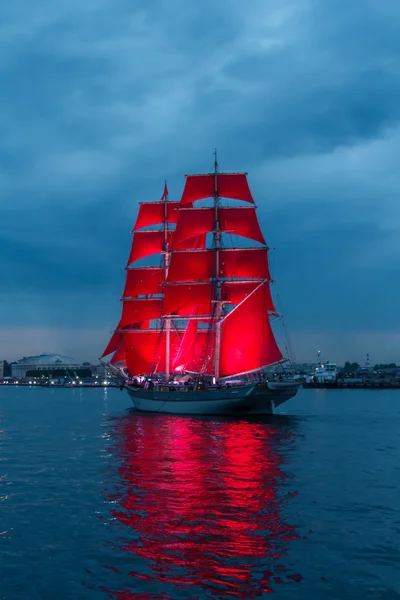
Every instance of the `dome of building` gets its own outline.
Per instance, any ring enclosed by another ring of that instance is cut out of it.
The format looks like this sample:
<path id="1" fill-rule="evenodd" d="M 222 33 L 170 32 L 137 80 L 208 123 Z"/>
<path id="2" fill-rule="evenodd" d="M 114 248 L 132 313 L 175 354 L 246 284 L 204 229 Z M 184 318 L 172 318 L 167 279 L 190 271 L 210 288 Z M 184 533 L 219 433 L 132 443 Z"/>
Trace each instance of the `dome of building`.
<path id="1" fill-rule="evenodd" d="M 11 364 L 11 368 L 12 376 L 20 378 L 25 377 L 29 372 L 30 376 L 34 376 L 33 373 L 40 375 L 47 372 L 52 374 L 57 372 L 61 373 L 66 371 L 79 369 L 80 365 L 76 364 L 73 359 L 59 354 L 44 353 L 36 356 L 25 357 L 18 361 Z"/>
<path id="2" fill-rule="evenodd" d="M 42 353 L 44 354 L 29 357 L 25 357 L 17 362 L 21 365 L 45 365 L 43 366 L 52 365 L 71 365 L 75 364 L 73 360 L 69 357 L 58 354 Z"/>

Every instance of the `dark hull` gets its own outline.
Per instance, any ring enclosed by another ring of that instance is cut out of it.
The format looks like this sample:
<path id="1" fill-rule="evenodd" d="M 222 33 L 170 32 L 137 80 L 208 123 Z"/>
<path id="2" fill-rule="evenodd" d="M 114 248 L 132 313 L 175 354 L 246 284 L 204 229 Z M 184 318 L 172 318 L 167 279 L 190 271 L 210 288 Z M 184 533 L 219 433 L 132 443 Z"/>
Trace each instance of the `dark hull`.
<path id="1" fill-rule="evenodd" d="M 134 407 L 138 410 L 144 411 L 177 414 L 217 415 L 274 414 L 276 408 L 291 398 L 296 394 L 300 384 L 286 383 L 278 383 L 274 389 L 270 389 L 269 384 L 240 386 L 220 389 L 212 388 L 205 390 L 194 391 L 181 389 L 173 391 L 153 390 L 147 390 L 127 385 L 126 387 L 131 397 Z"/>

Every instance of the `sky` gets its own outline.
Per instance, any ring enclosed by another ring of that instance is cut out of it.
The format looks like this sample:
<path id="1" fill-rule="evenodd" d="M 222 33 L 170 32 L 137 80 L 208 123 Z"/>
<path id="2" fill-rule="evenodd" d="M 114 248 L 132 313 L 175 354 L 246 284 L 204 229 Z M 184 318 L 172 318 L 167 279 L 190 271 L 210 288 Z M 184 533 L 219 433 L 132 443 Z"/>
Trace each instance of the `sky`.
<path id="1" fill-rule="evenodd" d="M 130 246 L 130 233 L 140 201 L 159 200 L 167 178 L 171 199 L 180 199 L 186 173 L 210 171 L 216 146 L 221 171 L 247 171 L 267 244 L 275 249 L 271 256 L 276 304 L 284 312 L 295 360 L 314 361 L 319 349 L 324 360 L 364 362 L 368 351 L 372 362 L 400 361 L 400 260 L 400 38 L 398 34 L 399 0 L 252 0 L 246 3 L 240 0 L 190 2 L 183 0 L 15 0 L 0 7 L 0 269 L 0 357 L 9 360 L 48 351 L 94 362 L 101 353 L 119 316 L 125 265 Z"/>

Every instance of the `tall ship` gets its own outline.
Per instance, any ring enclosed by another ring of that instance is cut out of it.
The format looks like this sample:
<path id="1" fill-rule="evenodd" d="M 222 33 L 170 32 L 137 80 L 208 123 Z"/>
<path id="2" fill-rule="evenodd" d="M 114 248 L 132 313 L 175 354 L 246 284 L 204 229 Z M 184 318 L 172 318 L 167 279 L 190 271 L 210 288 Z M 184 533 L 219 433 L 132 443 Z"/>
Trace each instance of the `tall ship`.
<path id="1" fill-rule="evenodd" d="M 257 218 L 255 203 L 245 173 L 220 173 L 216 153 L 213 173 L 187 175 L 180 201 L 169 201 L 167 183 L 160 201 L 140 203 L 127 265 L 121 318 L 101 358 L 127 390 L 137 410 L 182 414 L 273 414 L 277 407 L 294 396 L 301 384 L 297 381 L 280 379 L 269 381 L 263 373 L 266 368 L 284 361 L 271 327 L 270 319 L 277 316 L 270 290 L 271 279 L 267 246 Z"/>

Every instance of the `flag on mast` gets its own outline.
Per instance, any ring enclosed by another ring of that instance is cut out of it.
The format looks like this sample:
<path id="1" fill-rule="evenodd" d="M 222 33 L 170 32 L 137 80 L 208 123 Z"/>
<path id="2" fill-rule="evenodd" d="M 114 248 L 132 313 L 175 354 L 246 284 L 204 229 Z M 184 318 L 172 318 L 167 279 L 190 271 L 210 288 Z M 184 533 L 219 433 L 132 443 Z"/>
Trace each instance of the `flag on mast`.
<path id="1" fill-rule="evenodd" d="M 162 201 L 166 200 L 166 199 L 168 196 L 168 191 L 167 182 L 165 182 L 163 194 L 161 198 Z"/>

